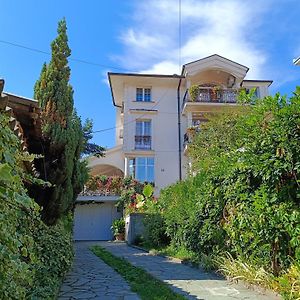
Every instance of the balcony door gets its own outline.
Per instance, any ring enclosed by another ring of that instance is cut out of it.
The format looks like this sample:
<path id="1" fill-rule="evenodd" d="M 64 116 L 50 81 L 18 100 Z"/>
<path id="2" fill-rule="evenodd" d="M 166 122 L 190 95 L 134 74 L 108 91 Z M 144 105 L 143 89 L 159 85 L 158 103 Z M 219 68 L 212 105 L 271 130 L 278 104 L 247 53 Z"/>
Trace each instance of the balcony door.
<path id="1" fill-rule="evenodd" d="M 151 148 L 151 120 L 137 120 L 136 122 L 136 126 L 135 145 L 135 149 L 148 150 L 152 149 Z"/>

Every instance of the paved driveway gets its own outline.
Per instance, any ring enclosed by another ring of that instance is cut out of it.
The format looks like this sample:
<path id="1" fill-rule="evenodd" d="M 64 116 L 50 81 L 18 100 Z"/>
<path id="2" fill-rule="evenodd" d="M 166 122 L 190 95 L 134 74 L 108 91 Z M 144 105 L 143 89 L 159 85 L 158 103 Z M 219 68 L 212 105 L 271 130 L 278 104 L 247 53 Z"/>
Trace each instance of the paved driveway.
<path id="1" fill-rule="evenodd" d="M 214 274 L 205 272 L 182 264 L 179 262 L 158 256 L 153 256 L 144 251 L 134 248 L 128 246 L 124 243 L 104 242 L 77 242 L 75 245 L 75 258 L 72 270 L 67 276 L 61 288 L 58 300 L 75 299 L 89 299 L 114 300 L 118 299 L 131 300 L 136 300 L 140 298 L 134 293 L 130 291 L 130 288 L 122 277 L 89 250 L 89 246 L 98 245 L 106 249 L 116 256 L 125 258 L 133 265 L 142 268 L 157 278 L 167 283 L 174 291 L 183 295 L 188 299 L 213 300 L 277 300 L 282 298 L 270 293 L 263 293 L 249 289 L 242 284 L 233 284 Z"/>
<path id="2" fill-rule="evenodd" d="M 88 249 L 90 243 L 80 242 L 74 244 L 75 250 L 75 256 L 72 269 L 66 277 L 60 291 L 58 300 L 74 299 L 124 300 L 136 300 L 140 299 L 136 294 L 130 291 L 130 287 L 122 277 Z"/>
<path id="3" fill-rule="evenodd" d="M 127 246 L 125 243 L 100 242 L 93 243 L 105 248 L 113 254 L 126 259 L 133 265 L 141 267 L 154 276 L 163 281 L 169 284 L 174 291 L 183 295 L 188 299 L 217 300 L 251 300 L 277 300 L 281 298 L 270 293 L 264 294 L 251 290 L 242 284 L 234 284 L 214 274 L 205 272 L 198 269 L 189 267 L 178 262 L 163 257 L 150 255 L 150 254 L 141 250 Z"/>

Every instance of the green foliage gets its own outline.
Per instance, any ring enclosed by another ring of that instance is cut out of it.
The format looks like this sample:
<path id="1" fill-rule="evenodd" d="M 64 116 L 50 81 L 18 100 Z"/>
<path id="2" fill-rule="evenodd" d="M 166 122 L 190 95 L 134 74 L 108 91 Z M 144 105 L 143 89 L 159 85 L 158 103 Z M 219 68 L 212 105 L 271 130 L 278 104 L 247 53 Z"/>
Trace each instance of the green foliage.
<path id="1" fill-rule="evenodd" d="M 192 101 L 194 102 L 196 101 L 199 94 L 199 86 L 197 85 L 192 85 L 189 89 L 189 94 Z"/>
<path id="2" fill-rule="evenodd" d="M 149 244 L 153 247 L 161 247 L 169 244 L 170 240 L 166 233 L 166 225 L 164 220 L 160 214 L 153 214 L 153 213 L 145 216 L 143 220 L 145 231 L 143 239 Z"/>
<path id="3" fill-rule="evenodd" d="M 73 257 L 73 249 L 71 232 L 66 231 L 62 223 L 49 227 L 41 222 L 34 232 L 34 238 L 37 245 L 37 255 L 38 259 L 41 263 L 36 266 L 36 274 L 31 296 L 35 299 L 55 299 L 60 288 L 61 282 L 71 265 Z"/>
<path id="4" fill-rule="evenodd" d="M 219 271 L 228 278 L 231 278 L 235 280 L 241 279 L 249 283 L 262 286 L 265 288 L 270 288 L 274 289 L 274 277 L 270 274 L 262 267 L 253 263 L 246 262 L 240 258 L 235 260 L 228 252 L 227 255 L 216 258 L 216 262 L 219 267 Z"/>
<path id="5" fill-rule="evenodd" d="M 84 141 L 83 150 L 82 154 L 85 155 L 91 155 L 91 154 L 97 157 L 103 157 L 104 155 L 105 148 L 98 145 L 94 143 L 89 142 L 93 137 L 93 121 L 90 119 L 86 119 L 86 120 L 83 126 L 83 131 Z"/>
<path id="6" fill-rule="evenodd" d="M 62 278 L 69 267 L 71 262 L 72 254 L 71 234 L 61 225 L 53 227 L 48 227 L 41 221 L 40 214 L 40 208 L 36 202 L 28 196 L 23 181 L 30 179 L 30 183 L 34 181 L 29 174 L 25 174 L 22 168 L 24 160 L 33 159 L 20 151 L 20 141 L 9 128 L 8 118 L 0 113 L 0 230 L 0 290 L 1 298 L 6 299 L 25 299 L 29 298 L 38 299 L 54 299 Z M 65 222 L 65 226 L 68 227 L 70 222 Z"/>
<path id="7" fill-rule="evenodd" d="M 143 194 L 146 199 L 148 199 L 153 195 L 154 189 L 152 185 L 150 184 L 148 184 L 144 186 L 143 190 Z"/>
<path id="8" fill-rule="evenodd" d="M 33 283 L 34 277 L 34 270 L 33 265 L 37 262 L 35 242 L 32 236 L 32 232 L 35 228 L 35 224 L 39 214 L 39 207 L 26 193 L 23 182 L 24 173 L 22 169 L 22 155 L 20 151 L 20 142 L 10 129 L 8 123 L 8 118 L 0 113 L 0 210 L 0 292 L 1 296 L 7 299 L 11 297 L 15 299 L 25 299 L 28 290 Z"/>
<path id="9" fill-rule="evenodd" d="M 68 58 L 71 53 L 68 42 L 66 21 L 64 19 L 58 23 L 58 35 L 51 45 L 52 51 L 51 61 L 48 65 L 44 64 L 41 73 L 39 80 L 36 82 L 34 90 L 34 97 L 39 100 L 41 111 L 44 151 L 44 164 L 42 167 L 44 179 L 52 184 L 51 188 L 40 190 L 37 186 L 33 194 L 37 201 L 43 208 L 42 213 L 44 221 L 48 224 L 55 224 L 60 217 L 65 214 L 73 208 L 74 201 L 78 194 L 82 189 L 87 177 L 87 171 L 86 164 L 80 161 L 80 155 L 87 145 L 87 137 L 84 137 L 81 122 L 74 109 L 73 90 L 69 83 L 70 75 L 70 69 L 68 65 Z M 84 130 L 88 136 L 91 131 L 91 125 L 89 122 Z"/>
<path id="10" fill-rule="evenodd" d="M 298 300 L 300 299 L 300 263 L 298 262 L 299 263 L 294 262 L 288 270 L 286 271 L 276 280 L 275 287 L 276 290 L 280 291 L 284 298 L 289 300 L 293 299 Z"/>
<path id="11" fill-rule="evenodd" d="M 129 262 L 122 258 L 116 257 L 106 250 L 98 246 L 91 247 L 93 252 L 116 271 L 127 281 L 130 286 L 132 291 L 138 294 L 142 300 L 162 300 L 166 299 L 171 300 L 181 300 L 186 299 L 181 295 L 177 294 L 173 292 L 167 284 L 157 279 L 145 271 L 141 268 L 133 266 Z"/>
<path id="12" fill-rule="evenodd" d="M 278 94 L 273 97 L 267 97 L 262 100 L 254 99 L 252 94 L 242 96 L 241 103 L 253 103 L 253 105 L 243 105 L 236 109 L 219 116 L 211 116 L 210 121 L 203 125 L 189 148 L 189 155 L 192 162 L 192 169 L 194 176 L 163 190 L 158 201 L 158 207 L 166 225 L 166 232 L 171 239 L 171 245 L 182 247 L 197 254 L 218 256 L 222 253 L 227 252 L 242 263 L 248 260 L 250 272 L 254 268 L 263 268 L 265 272 L 279 278 L 291 265 L 293 261 L 300 262 L 300 183 L 299 179 L 300 161 L 300 88 L 296 89 L 295 95 L 288 100 Z M 242 264 L 237 264 L 237 268 Z"/>
<path id="13" fill-rule="evenodd" d="M 121 219 L 117 219 L 113 221 L 111 228 L 112 231 L 114 235 L 115 236 L 119 234 L 124 234 L 125 232 L 125 221 L 122 217 Z"/>

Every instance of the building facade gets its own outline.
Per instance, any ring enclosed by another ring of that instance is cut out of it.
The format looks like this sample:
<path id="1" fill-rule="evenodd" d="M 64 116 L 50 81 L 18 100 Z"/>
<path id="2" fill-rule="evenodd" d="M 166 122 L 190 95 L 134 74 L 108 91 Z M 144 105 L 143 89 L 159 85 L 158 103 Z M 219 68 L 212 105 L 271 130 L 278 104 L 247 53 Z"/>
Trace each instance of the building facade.
<path id="1" fill-rule="evenodd" d="M 245 77 L 249 69 L 245 66 L 215 54 L 205 58 L 183 65 L 181 75 L 136 74 L 128 73 L 108 73 L 113 102 L 116 109 L 115 147 L 108 150 L 104 158 L 89 157 L 89 164 L 92 174 L 116 175 L 131 176 L 141 181 L 154 182 L 157 194 L 161 189 L 186 177 L 188 172 L 188 161 L 187 154 L 188 144 L 191 140 L 190 132 L 198 128 L 201 123 L 206 121 L 207 114 L 219 112 L 237 105 L 237 93 L 242 87 L 248 91 L 254 88 L 257 97 L 262 98 L 268 95 L 268 88 L 273 81 L 267 80 L 246 80 Z"/>

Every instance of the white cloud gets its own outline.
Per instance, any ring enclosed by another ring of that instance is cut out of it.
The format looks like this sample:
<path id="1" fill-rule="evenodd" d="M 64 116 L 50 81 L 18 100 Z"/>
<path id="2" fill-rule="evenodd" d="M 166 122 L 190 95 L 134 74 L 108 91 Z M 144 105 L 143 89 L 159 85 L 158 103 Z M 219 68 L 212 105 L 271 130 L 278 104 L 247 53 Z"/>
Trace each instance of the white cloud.
<path id="1" fill-rule="evenodd" d="M 262 3 L 256 0 L 247 0 L 243 1 L 235 0 L 182 0 L 182 12 L 181 16 L 182 24 L 181 63 L 186 63 L 216 53 L 250 67 L 248 78 L 261 78 L 264 74 L 264 66 L 267 56 L 250 37 L 256 36 L 259 28 L 259 22 L 270 2 Z M 124 31 L 119 38 L 124 45 L 124 52 L 121 56 L 115 57 L 125 68 L 145 72 L 170 74 L 179 73 L 178 12 L 178 1 L 168 0 L 146 1 L 138 1 L 134 6 L 133 19 L 134 25 Z"/>

